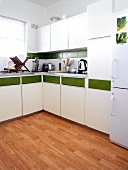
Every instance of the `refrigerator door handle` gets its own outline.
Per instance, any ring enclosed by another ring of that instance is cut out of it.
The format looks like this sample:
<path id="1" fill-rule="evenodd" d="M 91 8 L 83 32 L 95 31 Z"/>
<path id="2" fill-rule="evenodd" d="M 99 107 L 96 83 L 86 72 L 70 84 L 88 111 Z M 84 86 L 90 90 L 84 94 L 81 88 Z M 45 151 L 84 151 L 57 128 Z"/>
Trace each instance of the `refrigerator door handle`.
<path id="1" fill-rule="evenodd" d="M 114 59 L 112 61 L 112 78 L 115 79 L 117 78 L 117 69 L 118 71 L 117 66 L 117 61 L 118 60 Z"/>
<path id="2" fill-rule="evenodd" d="M 114 103 L 115 97 L 113 95 L 111 98 L 111 115 L 114 116 Z"/>

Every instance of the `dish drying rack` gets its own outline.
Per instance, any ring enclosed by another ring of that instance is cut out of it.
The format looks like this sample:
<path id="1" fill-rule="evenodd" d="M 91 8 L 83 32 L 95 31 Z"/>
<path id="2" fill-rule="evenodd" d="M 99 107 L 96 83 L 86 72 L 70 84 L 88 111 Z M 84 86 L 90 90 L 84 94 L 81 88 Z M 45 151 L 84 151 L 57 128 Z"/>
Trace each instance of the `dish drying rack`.
<path id="1" fill-rule="evenodd" d="M 29 56 L 27 57 L 26 58 L 24 62 L 20 62 L 22 61 L 16 56 L 14 57 L 9 58 L 12 60 L 15 65 L 13 67 L 5 68 L 4 69 L 4 70 L 8 70 L 9 72 L 13 71 L 14 72 L 23 71 L 21 72 L 26 71 L 30 72 L 30 71 L 25 65 L 25 64 L 30 57 Z M 22 67 L 26 68 L 26 70 L 23 70 Z"/>

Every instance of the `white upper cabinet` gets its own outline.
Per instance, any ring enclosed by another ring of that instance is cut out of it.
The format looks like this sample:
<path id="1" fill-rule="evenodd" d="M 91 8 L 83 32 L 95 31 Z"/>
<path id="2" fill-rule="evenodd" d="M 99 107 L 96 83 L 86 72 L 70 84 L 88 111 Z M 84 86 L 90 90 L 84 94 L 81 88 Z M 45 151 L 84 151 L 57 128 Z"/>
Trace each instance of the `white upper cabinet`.
<path id="1" fill-rule="evenodd" d="M 69 49 L 78 48 L 87 47 L 87 13 L 84 13 L 77 15 L 70 18 L 69 19 Z"/>
<path id="2" fill-rule="evenodd" d="M 112 12 L 112 0 L 102 0 L 97 2 L 93 4 L 92 4 L 87 7 L 88 19 L 88 37 L 89 39 L 94 38 L 102 37 L 106 36 L 110 36 L 111 34 L 111 28 Z"/>
<path id="3" fill-rule="evenodd" d="M 51 51 L 55 51 L 60 50 L 68 49 L 68 21 L 67 19 L 65 20 L 59 21 L 55 23 L 51 24 Z"/>
<path id="4" fill-rule="evenodd" d="M 37 52 L 46 52 L 50 51 L 50 25 L 45 26 L 38 29 L 37 36 Z"/>

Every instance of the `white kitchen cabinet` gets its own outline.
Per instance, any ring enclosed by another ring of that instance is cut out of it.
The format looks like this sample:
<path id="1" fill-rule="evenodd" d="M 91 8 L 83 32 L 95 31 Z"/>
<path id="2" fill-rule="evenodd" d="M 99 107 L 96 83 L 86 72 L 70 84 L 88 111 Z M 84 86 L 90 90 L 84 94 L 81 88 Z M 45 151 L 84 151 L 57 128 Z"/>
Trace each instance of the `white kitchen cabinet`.
<path id="1" fill-rule="evenodd" d="M 87 27 L 87 13 L 88 12 L 84 13 L 74 16 L 70 18 L 69 19 L 69 49 L 78 48 L 88 47 L 87 46 L 87 34 L 88 36 Z"/>
<path id="2" fill-rule="evenodd" d="M 42 94 L 42 87 L 41 76 L 25 76 L 27 77 L 22 77 L 22 94 L 23 110 L 23 115 L 25 115 L 39 111 L 43 109 Z"/>
<path id="3" fill-rule="evenodd" d="M 14 78 L 0 78 L 0 121 L 3 121 L 11 119 L 22 116 L 22 106 L 21 95 L 21 91 L 20 78 L 14 77 L 16 78 L 12 77 Z"/>
<path id="4" fill-rule="evenodd" d="M 51 41 L 50 36 L 50 25 L 48 25 L 43 27 L 42 27 L 38 29 L 37 34 L 37 52 L 46 52 L 50 51 L 50 45 Z"/>
<path id="5" fill-rule="evenodd" d="M 111 23 L 112 17 L 112 1 L 114 0 L 102 0 L 100 1 L 99 1 L 90 5 L 87 7 L 88 19 L 88 37 L 89 39 L 96 38 L 100 37 L 109 36 L 111 35 L 111 31 L 112 21 Z"/>
<path id="6" fill-rule="evenodd" d="M 127 105 L 128 97 L 128 89 L 118 88 L 112 88 L 111 105 L 110 125 L 110 140 L 115 143 L 125 147 L 128 149 L 128 103 Z"/>
<path id="7" fill-rule="evenodd" d="M 82 85 L 84 83 L 84 79 L 72 78 L 68 78 L 64 77 L 63 79 L 62 77 L 61 94 L 61 116 L 68 119 L 81 124 L 84 124 L 85 110 L 85 88 L 83 87 L 75 86 L 75 82 L 82 81 Z"/>
<path id="8" fill-rule="evenodd" d="M 105 37 L 107 38 L 102 38 L 89 40 L 88 45 L 88 77 L 90 78 L 97 79 L 110 80 L 111 78 L 111 62 L 112 52 L 111 41 L 111 37 Z"/>
<path id="9" fill-rule="evenodd" d="M 68 20 L 66 19 L 67 20 L 62 20 L 55 23 L 51 24 L 51 51 L 55 51 L 60 50 L 68 49 Z"/>
<path id="10" fill-rule="evenodd" d="M 110 108 L 110 95 L 111 97 L 110 90 L 110 81 L 97 80 L 89 79 L 89 86 L 87 90 L 86 88 L 86 110 L 85 108 L 86 116 L 86 125 L 92 128 L 108 134 L 109 134 L 109 126 Z"/>
<path id="11" fill-rule="evenodd" d="M 43 90 L 44 106 L 44 110 L 45 110 L 52 113 L 60 116 L 60 77 L 56 76 L 43 76 Z"/>

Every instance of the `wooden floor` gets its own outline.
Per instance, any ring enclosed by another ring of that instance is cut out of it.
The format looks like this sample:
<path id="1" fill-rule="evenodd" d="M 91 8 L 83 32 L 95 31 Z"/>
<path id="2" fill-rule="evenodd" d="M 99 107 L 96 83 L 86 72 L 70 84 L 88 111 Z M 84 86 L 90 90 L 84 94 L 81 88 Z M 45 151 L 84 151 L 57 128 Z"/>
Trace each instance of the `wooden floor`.
<path id="1" fill-rule="evenodd" d="M 110 143 L 108 135 L 95 131 L 86 127 L 83 127 L 76 124 L 57 117 L 46 112 L 42 112 L 26 117 L 6 123 L 0 125 L 0 170 L 64 170 L 124 170 L 128 170 L 128 150 L 122 148 L 114 144 Z"/>

